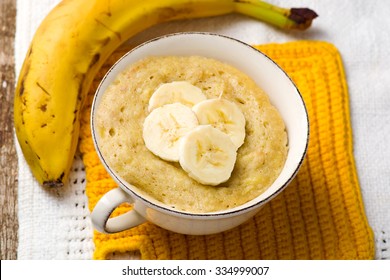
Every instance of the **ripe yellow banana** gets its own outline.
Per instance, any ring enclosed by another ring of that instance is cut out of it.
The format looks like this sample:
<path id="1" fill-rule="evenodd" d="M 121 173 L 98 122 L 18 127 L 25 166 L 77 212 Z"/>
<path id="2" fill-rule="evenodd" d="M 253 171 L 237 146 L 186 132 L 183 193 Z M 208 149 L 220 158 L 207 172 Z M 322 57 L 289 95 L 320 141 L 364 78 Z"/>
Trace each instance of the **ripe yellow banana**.
<path id="1" fill-rule="evenodd" d="M 14 107 L 14 123 L 18 140 L 27 162 L 39 184 L 50 187 L 61 186 L 65 184 L 73 159 L 77 145 L 79 133 L 79 114 L 93 78 L 103 63 L 114 50 L 122 43 L 135 34 L 155 24 L 172 20 L 213 16 L 236 12 L 257 16 L 248 12 L 251 5 L 255 5 L 264 12 L 260 5 L 263 1 L 257 0 L 150 0 L 145 1 L 131 0 L 63 0 L 51 11 L 38 28 L 32 41 L 20 72 L 15 94 Z M 257 18 L 262 19 L 263 15 L 261 12 Z"/>

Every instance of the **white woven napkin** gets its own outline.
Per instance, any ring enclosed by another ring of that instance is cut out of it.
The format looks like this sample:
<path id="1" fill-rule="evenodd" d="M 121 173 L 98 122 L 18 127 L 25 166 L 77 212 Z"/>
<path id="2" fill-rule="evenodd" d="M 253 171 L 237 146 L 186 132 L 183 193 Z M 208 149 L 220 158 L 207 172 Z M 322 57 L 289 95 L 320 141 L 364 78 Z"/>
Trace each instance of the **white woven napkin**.
<path id="1" fill-rule="evenodd" d="M 390 35 L 390 3 L 386 0 L 371 1 L 369 6 L 365 0 L 346 1 L 328 0 L 319 1 L 299 0 L 267 0 L 277 5 L 289 7 L 311 7 L 321 16 L 316 19 L 312 28 L 304 32 L 285 32 L 243 16 L 233 15 L 163 24 L 149 29 L 131 39 L 130 44 L 137 44 L 149 39 L 163 34 L 182 31 L 209 31 L 234 37 L 250 44 L 264 44 L 274 42 L 283 42 L 303 39 L 327 41 L 334 44 L 341 52 L 349 86 L 351 114 L 354 137 L 354 153 L 367 216 L 376 238 L 376 259 L 390 259 L 390 145 L 390 93 Z M 18 259 L 91 259 L 94 248 L 92 237 L 93 230 L 90 222 L 86 196 L 84 192 L 85 182 L 83 166 L 80 156 L 76 156 L 69 184 L 62 189 L 50 190 L 43 189 L 34 180 L 18 146 L 17 149 L 19 164 L 18 207 L 19 215 L 19 238 Z M 37 27 L 43 18 L 59 0 L 17 0 L 16 36 L 15 41 L 15 69 L 17 77 L 30 42 Z"/>

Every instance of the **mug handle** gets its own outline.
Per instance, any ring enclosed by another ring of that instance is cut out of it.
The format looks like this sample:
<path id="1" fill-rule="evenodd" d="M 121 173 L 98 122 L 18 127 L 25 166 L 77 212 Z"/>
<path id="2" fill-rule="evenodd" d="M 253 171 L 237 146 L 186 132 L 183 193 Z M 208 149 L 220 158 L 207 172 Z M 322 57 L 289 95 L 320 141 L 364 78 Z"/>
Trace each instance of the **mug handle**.
<path id="1" fill-rule="evenodd" d="M 103 195 L 94 208 L 91 214 L 91 219 L 94 226 L 99 232 L 106 233 L 114 233 L 123 231 L 137 226 L 145 222 L 147 220 L 137 212 L 135 210 L 131 210 L 123 214 L 116 217 L 110 218 L 111 213 L 121 204 L 125 202 L 133 203 L 132 198 L 128 195 L 120 188 L 116 188 L 109 191 Z"/>

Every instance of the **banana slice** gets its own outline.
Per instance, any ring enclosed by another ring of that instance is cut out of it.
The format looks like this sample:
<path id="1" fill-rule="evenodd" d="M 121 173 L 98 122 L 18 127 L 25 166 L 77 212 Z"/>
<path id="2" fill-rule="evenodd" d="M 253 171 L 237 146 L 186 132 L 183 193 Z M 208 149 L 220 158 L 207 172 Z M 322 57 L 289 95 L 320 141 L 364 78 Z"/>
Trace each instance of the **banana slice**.
<path id="1" fill-rule="evenodd" d="M 229 136 L 210 125 L 199 125 L 181 138 L 179 148 L 179 161 L 181 166 L 188 174 L 192 178 L 202 184 L 209 185 L 217 185 L 226 181 L 230 178 L 232 172 L 236 161 L 236 148 Z"/>
<path id="2" fill-rule="evenodd" d="M 201 89 L 185 81 L 174 81 L 176 82 L 166 83 L 161 85 L 157 89 L 153 94 L 150 99 L 148 108 L 149 112 L 153 111 L 154 109 L 162 106 L 166 104 L 176 103 L 177 102 L 185 105 L 191 107 L 196 104 L 206 99 L 206 97 L 203 93 Z"/>
<path id="3" fill-rule="evenodd" d="M 179 161 L 179 139 L 189 131 L 196 127 L 198 125 L 198 121 L 192 110 L 188 107 L 179 103 L 174 103 L 165 105 L 154 110 L 146 117 L 143 126 L 143 137 L 146 147 L 153 153 L 163 159 L 169 161 Z"/>
<path id="4" fill-rule="evenodd" d="M 209 124 L 227 134 L 228 134 L 232 141 L 235 145 L 237 149 L 244 143 L 245 135 L 245 118 L 242 112 L 238 106 L 234 103 L 225 99 L 221 98 L 216 98 L 203 101 L 195 105 L 192 109 L 195 113 L 199 121 L 199 124 L 206 125 L 204 124 Z"/>

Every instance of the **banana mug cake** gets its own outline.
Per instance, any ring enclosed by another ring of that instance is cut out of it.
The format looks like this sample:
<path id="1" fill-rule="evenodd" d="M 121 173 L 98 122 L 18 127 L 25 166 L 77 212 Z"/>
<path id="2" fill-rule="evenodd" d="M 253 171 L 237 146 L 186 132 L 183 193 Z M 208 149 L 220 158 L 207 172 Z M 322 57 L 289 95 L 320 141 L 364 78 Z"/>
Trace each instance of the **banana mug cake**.
<path id="1" fill-rule="evenodd" d="M 95 118 L 99 142 L 99 148 L 107 163 L 119 176 L 139 189 L 140 193 L 150 196 L 176 210 L 194 213 L 205 213 L 226 210 L 243 204 L 262 194 L 276 179 L 284 166 L 288 150 L 287 135 L 284 123 L 278 112 L 270 103 L 267 95 L 248 76 L 232 66 L 217 60 L 198 56 L 163 56 L 146 58 L 135 63 L 119 74 L 102 96 Z"/>

